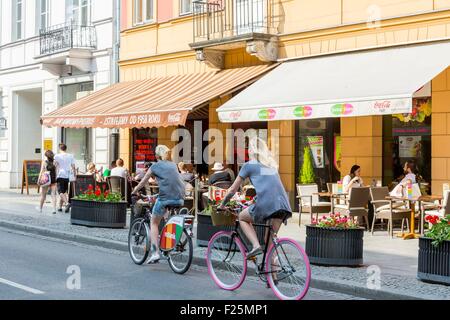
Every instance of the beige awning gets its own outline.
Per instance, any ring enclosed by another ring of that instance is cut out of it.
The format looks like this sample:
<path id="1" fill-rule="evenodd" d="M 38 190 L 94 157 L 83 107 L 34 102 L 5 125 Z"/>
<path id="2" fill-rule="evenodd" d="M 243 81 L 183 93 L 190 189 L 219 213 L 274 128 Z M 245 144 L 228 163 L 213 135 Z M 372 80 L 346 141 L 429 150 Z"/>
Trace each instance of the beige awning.
<path id="1" fill-rule="evenodd" d="M 42 125 L 50 127 L 83 128 L 95 127 L 100 128 L 164 127 L 169 126 L 184 125 L 189 112 L 202 105 L 224 94 L 230 93 L 255 80 L 277 65 L 262 65 L 242 68 L 230 69 L 214 72 L 155 78 L 147 80 L 124 82 L 113 85 L 67 105 L 48 114 L 42 116 Z"/>

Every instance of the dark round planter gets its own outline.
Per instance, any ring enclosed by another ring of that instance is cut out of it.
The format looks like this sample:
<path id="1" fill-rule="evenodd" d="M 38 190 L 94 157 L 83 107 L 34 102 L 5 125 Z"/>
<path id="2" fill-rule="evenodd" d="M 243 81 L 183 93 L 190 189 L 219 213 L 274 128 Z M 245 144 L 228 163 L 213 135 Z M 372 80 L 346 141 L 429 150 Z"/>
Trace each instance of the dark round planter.
<path id="1" fill-rule="evenodd" d="M 431 244 L 433 240 L 429 238 L 421 237 L 419 241 L 418 274 L 417 275 L 421 281 L 450 285 L 450 241 L 445 241 L 436 247 Z"/>
<path id="2" fill-rule="evenodd" d="M 214 234 L 220 231 L 232 231 L 236 228 L 233 226 L 214 226 L 212 223 L 212 219 L 210 215 L 199 213 L 197 216 L 197 246 L 203 247 L 207 247 L 209 241 Z M 260 244 L 264 246 L 265 240 L 264 241 L 265 233 L 266 228 L 257 226 L 255 228 Z M 246 237 L 239 228 L 239 233 L 244 243 L 247 247 L 247 249 L 251 249 L 252 247 L 250 243 Z"/>
<path id="3" fill-rule="evenodd" d="M 75 225 L 79 225 L 91 227 L 119 228 L 123 228 L 126 226 L 127 208 L 127 202 L 109 203 L 111 202 L 97 202 L 93 201 L 72 199 L 71 210 L 71 223 Z"/>
<path id="4" fill-rule="evenodd" d="M 364 228 L 352 229 L 322 228 L 308 225 L 310 226 L 306 226 L 306 252 L 309 258 L 310 263 L 319 265 L 340 266 L 359 266 L 363 264 L 363 246 Z"/>

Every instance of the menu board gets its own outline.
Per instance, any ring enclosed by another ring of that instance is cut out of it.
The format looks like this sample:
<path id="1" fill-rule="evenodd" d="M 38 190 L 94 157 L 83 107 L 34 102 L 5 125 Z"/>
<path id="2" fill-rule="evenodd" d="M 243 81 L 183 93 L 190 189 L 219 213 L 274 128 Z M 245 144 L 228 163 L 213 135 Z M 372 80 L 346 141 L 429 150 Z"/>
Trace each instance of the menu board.
<path id="1" fill-rule="evenodd" d="M 38 180 L 41 168 L 42 162 L 41 160 L 24 160 L 23 165 L 22 184 L 22 188 L 21 193 L 23 194 L 24 187 L 26 188 L 27 192 L 28 195 L 29 193 L 29 187 L 32 186 L 36 186 L 38 187 L 38 191 L 39 193 L 39 189 Z"/>
<path id="2" fill-rule="evenodd" d="M 137 169 L 143 166 L 143 163 L 152 161 L 156 161 L 155 151 L 157 144 L 157 128 L 146 128 L 144 129 L 133 129 L 133 168 Z"/>
<path id="3" fill-rule="evenodd" d="M 307 136 L 307 140 L 311 150 L 315 165 L 315 168 L 324 168 L 324 149 L 323 136 Z"/>

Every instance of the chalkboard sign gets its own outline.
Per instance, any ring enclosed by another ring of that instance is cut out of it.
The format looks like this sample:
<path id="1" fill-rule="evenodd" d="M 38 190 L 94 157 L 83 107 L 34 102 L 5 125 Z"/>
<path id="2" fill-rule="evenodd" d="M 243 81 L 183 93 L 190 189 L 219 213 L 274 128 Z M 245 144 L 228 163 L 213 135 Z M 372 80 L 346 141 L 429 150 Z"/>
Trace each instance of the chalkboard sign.
<path id="1" fill-rule="evenodd" d="M 29 187 L 32 186 L 36 186 L 38 189 L 38 193 L 40 189 L 40 187 L 38 184 L 38 180 L 42 164 L 42 160 L 24 160 L 23 164 L 22 185 L 22 193 L 23 195 L 24 187 L 26 187 L 27 193 L 28 195 L 29 193 Z"/>
<path id="2" fill-rule="evenodd" d="M 84 193 L 89 190 L 89 185 L 92 185 L 94 188 L 96 185 L 96 183 L 94 175 L 77 175 L 76 177 L 76 181 L 71 183 L 74 187 L 74 195 L 77 196 Z"/>

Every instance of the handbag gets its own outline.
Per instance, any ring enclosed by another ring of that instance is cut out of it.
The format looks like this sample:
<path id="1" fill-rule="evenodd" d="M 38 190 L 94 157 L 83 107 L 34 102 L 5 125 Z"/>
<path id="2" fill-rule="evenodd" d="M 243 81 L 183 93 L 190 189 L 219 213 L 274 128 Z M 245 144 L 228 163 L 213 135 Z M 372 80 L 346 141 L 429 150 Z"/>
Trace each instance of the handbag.
<path id="1" fill-rule="evenodd" d="M 39 185 L 42 187 L 46 187 L 50 185 L 51 184 L 51 180 L 50 173 L 49 171 L 45 171 L 41 176 L 40 180 L 39 181 Z"/>

